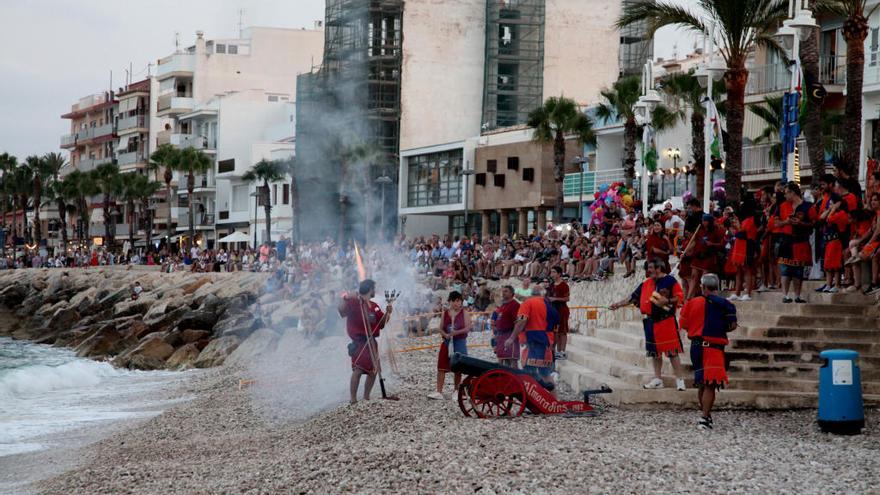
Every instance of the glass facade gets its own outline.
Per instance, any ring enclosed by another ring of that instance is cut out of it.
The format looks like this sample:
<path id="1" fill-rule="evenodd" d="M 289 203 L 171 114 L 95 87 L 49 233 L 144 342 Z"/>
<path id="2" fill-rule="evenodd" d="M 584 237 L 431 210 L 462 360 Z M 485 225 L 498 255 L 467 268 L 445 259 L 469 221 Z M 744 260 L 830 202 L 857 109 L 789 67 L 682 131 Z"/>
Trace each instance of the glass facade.
<path id="1" fill-rule="evenodd" d="M 461 174 L 463 150 L 458 149 L 407 157 L 408 178 L 407 183 L 407 207 L 418 207 L 455 204 L 462 202 L 462 178 Z"/>

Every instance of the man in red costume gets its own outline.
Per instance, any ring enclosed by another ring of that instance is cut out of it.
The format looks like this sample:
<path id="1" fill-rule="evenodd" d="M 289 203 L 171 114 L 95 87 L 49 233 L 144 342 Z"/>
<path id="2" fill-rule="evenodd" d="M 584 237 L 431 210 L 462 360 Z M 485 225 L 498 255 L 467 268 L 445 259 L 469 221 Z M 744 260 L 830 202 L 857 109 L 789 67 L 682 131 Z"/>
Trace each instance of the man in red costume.
<path id="1" fill-rule="evenodd" d="M 713 425 L 711 410 L 715 400 L 716 390 L 724 387 L 728 382 L 724 351 L 725 346 L 729 343 L 726 333 L 734 331 L 737 325 L 736 308 L 732 303 L 715 294 L 721 284 L 716 274 L 706 274 L 701 278 L 702 296 L 691 299 L 686 303 L 681 312 L 681 327 L 686 331 L 691 343 L 691 358 L 695 373 L 695 384 L 698 388 L 698 398 L 702 415 L 698 425 L 700 429 L 712 429 Z"/>
<path id="2" fill-rule="evenodd" d="M 610 306 L 611 311 L 632 304 L 637 305 L 644 316 L 643 322 L 646 342 L 646 354 L 653 359 L 654 378 L 643 387 L 647 389 L 663 389 L 662 373 L 662 359 L 664 355 L 668 356 L 675 372 L 677 390 L 682 391 L 686 389 L 683 372 L 679 356 L 683 349 L 678 332 L 678 326 L 675 316 L 684 299 L 684 295 L 681 287 L 674 277 L 668 275 L 665 263 L 659 260 L 647 261 L 645 267 L 647 279 L 628 298 Z"/>
<path id="3" fill-rule="evenodd" d="M 346 318 L 346 331 L 352 341 L 349 345 L 348 349 L 352 364 L 352 374 L 350 382 L 350 403 L 357 403 L 357 393 L 361 375 L 366 374 L 363 399 L 368 401 L 380 364 L 376 339 L 384 326 L 392 311 L 390 303 L 384 313 L 372 300 L 375 296 L 375 281 L 367 279 L 360 283 L 357 295 L 345 293 L 337 308 L 341 317 Z"/>

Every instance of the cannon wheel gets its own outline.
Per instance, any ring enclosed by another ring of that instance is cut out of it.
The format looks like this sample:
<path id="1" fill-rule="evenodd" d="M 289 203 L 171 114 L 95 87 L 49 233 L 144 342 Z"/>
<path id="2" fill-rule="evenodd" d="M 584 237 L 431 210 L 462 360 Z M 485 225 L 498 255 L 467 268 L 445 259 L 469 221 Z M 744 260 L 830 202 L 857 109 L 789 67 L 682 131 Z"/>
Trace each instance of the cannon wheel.
<path id="1" fill-rule="evenodd" d="M 467 376 L 460 385 L 458 391 L 458 404 L 461 410 L 466 417 L 470 417 L 476 415 L 471 399 L 471 394 L 475 379 L 471 376 Z"/>
<path id="2" fill-rule="evenodd" d="M 521 380 L 509 371 L 495 369 L 479 376 L 474 382 L 471 391 L 470 398 L 474 411 L 478 417 L 483 418 L 511 416 L 520 416 L 525 408 L 526 398 L 525 389 Z"/>

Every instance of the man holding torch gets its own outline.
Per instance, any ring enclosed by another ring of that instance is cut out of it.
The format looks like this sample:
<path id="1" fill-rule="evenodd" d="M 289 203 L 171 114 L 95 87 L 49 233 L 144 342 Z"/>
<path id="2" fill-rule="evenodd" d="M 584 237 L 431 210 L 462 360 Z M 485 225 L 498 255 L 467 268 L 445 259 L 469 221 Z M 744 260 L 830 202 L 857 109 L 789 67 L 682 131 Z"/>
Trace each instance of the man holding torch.
<path id="1" fill-rule="evenodd" d="M 375 297 L 375 282 L 370 279 L 366 279 L 359 283 L 358 294 L 345 293 L 337 308 L 339 315 L 346 319 L 346 331 L 352 341 L 348 346 L 348 351 L 352 364 L 352 374 L 350 382 L 350 403 L 357 403 L 357 393 L 361 376 L 366 374 L 363 396 L 364 400 L 369 400 L 371 391 L 380 368 L 378 347 L 376 339 L 393 311 L 390 300 L 384 313 L 378 305 L 371 300 Z"/>

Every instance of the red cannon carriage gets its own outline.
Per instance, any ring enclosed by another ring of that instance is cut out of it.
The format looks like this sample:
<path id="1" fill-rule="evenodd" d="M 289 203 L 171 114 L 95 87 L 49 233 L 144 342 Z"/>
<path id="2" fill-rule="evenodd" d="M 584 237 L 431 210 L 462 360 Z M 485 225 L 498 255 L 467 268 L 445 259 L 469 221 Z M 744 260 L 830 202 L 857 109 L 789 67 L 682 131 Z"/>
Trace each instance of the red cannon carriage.
<path id="1" fill-rule="evenodd" d="M 606 386 L 596 390 L 585 390 L 583 401 L 559 401 L 538 381 L 530 374 L 521 370 L 504 367 L 499 364 L 455 353 L 451 361 L 451 370 L 466 375 L 458 390 L 458 405 L 466 417 L 475 416 L 481 418 L 512 416 L 520 416 L 527 410 L 534 414 L 594 415 L 595 411 L 588 401 L 591 395 L 609 393 L 613 391 Z"/>

